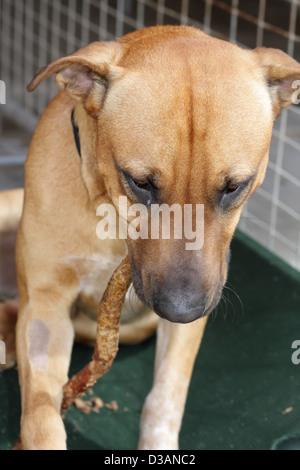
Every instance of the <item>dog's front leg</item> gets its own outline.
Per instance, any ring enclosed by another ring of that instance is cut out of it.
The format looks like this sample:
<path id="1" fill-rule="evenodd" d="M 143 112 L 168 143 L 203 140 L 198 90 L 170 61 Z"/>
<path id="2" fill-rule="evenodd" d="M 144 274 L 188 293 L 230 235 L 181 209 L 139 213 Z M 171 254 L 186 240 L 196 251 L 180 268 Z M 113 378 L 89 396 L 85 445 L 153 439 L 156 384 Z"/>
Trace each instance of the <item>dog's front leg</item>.
<path id="1" fill-rule="evenodd" d="M 73 340 L 73 329 L 67 308 L 63 301 L 48 298 L 44 293 L 32 298 L 29 303 L 20 307 L 19 317 L 17 325 L 17 353 L 22 403 L 21 434 L 22 448 L 32 450 L 66 450 L 66 435 L 60 412 L 62 397 L 62 387 L 67 382 L 69 365 Z"/>
<path id="2" fill-rule="evenodd" d="M 141 423 L 141 433 L 139 445 L 139 449 L 174 450 L 178 449 L 178 437 L 180 429 L 189 385 L 195 360 L 204 331 L 207 319 L 203 318 L 189 324 L 181 324 L 171 323 L 165 320 L 160 320 L 157 335 L 157 345 L 153 388 L 147 398 L 143 409 Z"/>

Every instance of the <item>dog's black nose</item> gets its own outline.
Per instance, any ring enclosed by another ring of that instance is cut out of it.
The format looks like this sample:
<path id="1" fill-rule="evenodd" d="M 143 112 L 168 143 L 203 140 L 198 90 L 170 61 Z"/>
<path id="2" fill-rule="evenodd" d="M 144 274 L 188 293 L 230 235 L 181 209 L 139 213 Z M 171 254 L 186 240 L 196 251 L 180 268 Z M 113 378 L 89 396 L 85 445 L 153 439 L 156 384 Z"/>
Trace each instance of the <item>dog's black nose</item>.
<path id="1" fill-rule="evenodd" d="M 184 291 L 178 292 L 170 291 L 167 293 L 162 293 L 156 294 L 153 300 L 153 309 L 159 316 L 172 322 L 183 323 L 188 323 L 206 315 L 206 302 L 203 295 L 192 295 Z"/>

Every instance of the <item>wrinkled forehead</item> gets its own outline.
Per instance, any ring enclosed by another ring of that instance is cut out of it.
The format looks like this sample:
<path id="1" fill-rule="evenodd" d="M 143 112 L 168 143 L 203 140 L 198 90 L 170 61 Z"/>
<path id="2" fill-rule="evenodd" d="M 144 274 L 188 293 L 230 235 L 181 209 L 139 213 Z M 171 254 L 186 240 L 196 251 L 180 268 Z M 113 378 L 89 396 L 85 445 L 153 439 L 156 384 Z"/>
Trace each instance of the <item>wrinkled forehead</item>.
<path id="1" fill-rule="evenodd" d="M 152 61 L 148 58 L 145 64 L 129 70 L 123 79 L 113 85 L 105 104 L 103 118 L 110 133 L 117 137 L 117 141 L 123 142 L 123 158 L 138 158 L 147 162 L 150 154 L 152 164 L 163 165 L 165 159 L 169 164 L 170 158 L 179 158 L 191 153 L 202 155 L 208 152 L 212 154 L 215 161 L 239 160 L 245 156 L 250 160 L 252 155 L 266 151 L 266 137 L 271 134 L 273 120 L 270 96 L 262 78 L 247 56 L 243 56 L 243 51 L 236 49 L 240 55 L 237 59 L 235 54 L 197 54 L 194 50 L 184 56 L 180 54 L 162 54 L 156 59 L 152 56 Z"/>

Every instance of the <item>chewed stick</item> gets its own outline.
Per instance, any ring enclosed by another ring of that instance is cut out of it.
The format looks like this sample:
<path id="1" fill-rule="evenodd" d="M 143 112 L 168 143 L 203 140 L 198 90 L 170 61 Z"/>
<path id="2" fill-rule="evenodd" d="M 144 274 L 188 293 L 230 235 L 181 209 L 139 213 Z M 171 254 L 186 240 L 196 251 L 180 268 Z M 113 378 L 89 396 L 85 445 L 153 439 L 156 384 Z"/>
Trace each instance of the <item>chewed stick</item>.
<path id="1" fill-rule="evenodd" d="M 61 411 L 63 414 L 79 395 L 83 394 L 86 390 L 94 385 L 100 377 L 104 375 L 109 370 L 118 351 L 118 346 L 120 319 L 122 307 L 125 299 L 126 294 L 131 282 L 130 267 L 129 260 L 127 256 L 113 274 L 108 284 L 99 307 L 97 323 L 97 335 L 95 349 L 91 362 L 69 380 L 63 390 L 64 394 Z"/>

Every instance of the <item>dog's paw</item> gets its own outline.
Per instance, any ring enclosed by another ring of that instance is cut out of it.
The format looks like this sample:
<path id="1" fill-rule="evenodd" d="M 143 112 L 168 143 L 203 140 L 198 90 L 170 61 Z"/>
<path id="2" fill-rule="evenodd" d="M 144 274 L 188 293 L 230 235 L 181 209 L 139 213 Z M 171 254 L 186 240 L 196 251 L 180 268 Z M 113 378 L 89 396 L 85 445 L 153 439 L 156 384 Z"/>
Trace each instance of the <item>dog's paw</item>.
<path id="1" fill-rule="evenodd" d="M 163 391 L 158 387 L 159 383 L 157 383 L 147 397 L 142 412 L 140 430 L 140 439 L 138 449 L 141 450 L 179 450 L 179 431 L 181 423 L 181 408 L 176 405 L 171 399 L 167 400 Z"/>
<path id="2" fill-rule="evenodd" d="M 66 442 L 67 438 L 63 420 L 58 411 L 50 403 L 46 404 L 51 400 L 51 396 L 46 394 L 43 398 L 44 402 L 37 406 L 29 409 L 23 412 L 21 420 L 21 434 L 20 438 L 21 442 L 21 449 L 20 448 L 20 441 L 17 441 L 16 446 L 16 450 L 44 450 L 42 451 L 53 450 L 66 450 L 67 448 Z M 34 405 L 33 401 L 30 406 Z"/>
<path id="3" fill-rule="evenodd" d="M 16 361 L 15 329 L 17 320 L 18 306 L 18 302 L 15 300 L 11 300 L 4 302 L 0 303 L 0 367 L 0 371 L 2 371 L 13 367 Z"/>
<path id="4" fill-rule="evenodd" d="M 178 432 L 172 430 L 172 427 L 168 421 L 163 419 L 159 420 L 157 416 L 151 415 L 153 414 L 147 415 L 144 411 L 141 426 L 141 430 L 139 443 L 138 448 L 140 450 L 179 450 L 178 436 Z"/>

